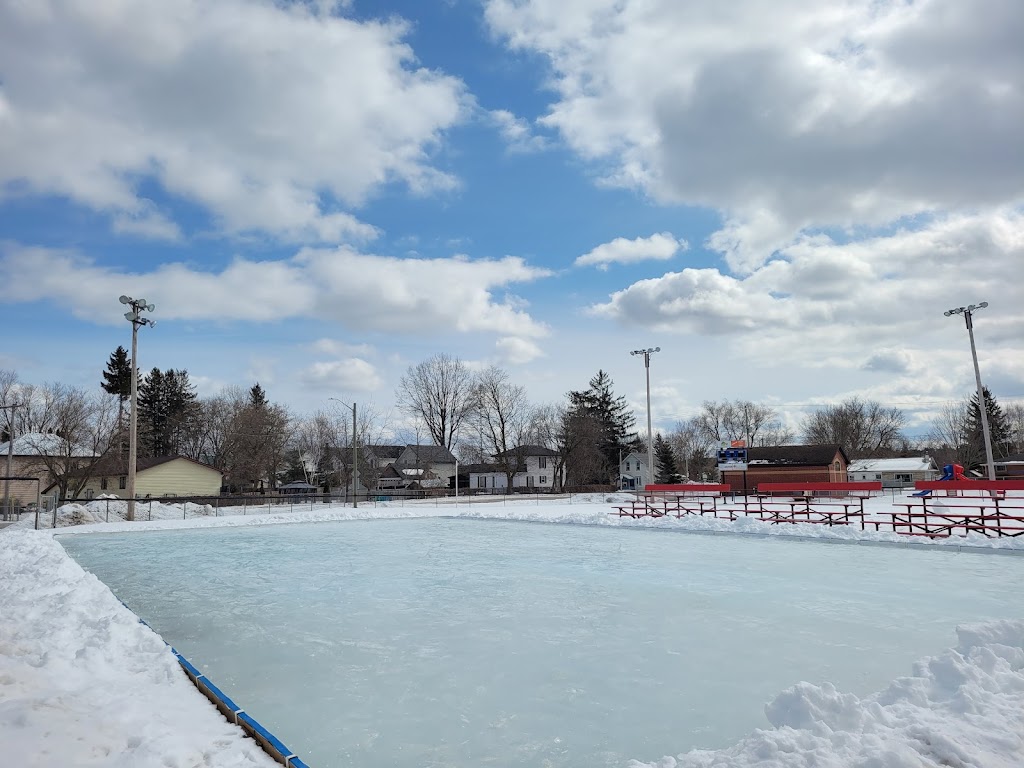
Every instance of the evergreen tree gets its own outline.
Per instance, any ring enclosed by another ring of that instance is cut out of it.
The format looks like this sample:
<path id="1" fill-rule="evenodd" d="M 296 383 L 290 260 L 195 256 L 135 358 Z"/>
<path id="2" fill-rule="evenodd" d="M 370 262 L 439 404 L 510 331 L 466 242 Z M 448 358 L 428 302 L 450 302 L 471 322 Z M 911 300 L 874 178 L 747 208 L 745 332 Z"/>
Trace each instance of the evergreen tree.
<path id="1" fill-rule="evenodd" d="M 654 460 L 656 468 L 655 482 L 659 484 L 677 484 L 682 482 L 682 477 L 678 471 L 674 452 L 669 442 L 664 439 L 661 433 L 657 433 L 654 442 Z"/>
<path id="2" fill-rule="evenodd" d="M 102 389 L 110 394 L 118 396 L 119 402 L 119 421 L 123 418 L 126 402 L 130 399 L 131 389 L 132 365 L 124 348 L 120 345 L 111 355 L 108 361 L 106 369 L 102 372 L 103 380 L 101 384 Z"/>
<path id="3" fill-rule="evenodd" d="M 257 381 L 250 389 L 249 393 L 250 399 L 250 405 L 256 408 L 263 408 L 267 406 L 267 401 L 265 392 Z"/>
<path id="4" fill-rule="evenodd" d="M 1003 410 L 987 387 L 983 387 L 982 392 L 984 399 L 991 440 L 992 449 L 994 457 L 1002 457 L 1008 455 L 1012 443 L 1009 422 Z M 973 444 L 979 447 L 980 456 L 984 457 L 984 437 L 978 396 L 976 392 L 970 399 L 967 416 L 968 433 Z"/>
<path id="5" fill-rule="evenodd" d="M 589 389 L 569 392 L 570 412 L 575 416 L 588 417 L 596 421 L 599 436 L 597 447 L 603 459 L 603 465 L 599 471 L 601 476 L 592 479 L 602 483 L 613 481 L 617 471 L 620 453 L 626 453 L 638 438 L 634 431 L 635 419 L 623 396 L 614 396 L 612 379 L 602 369 L 589 381 Z"/>
<path id="6" fill-rule="evenodd" d="M 189 380 L 187 371 L 171 369 L 162 372 L 156 367 L 139 384 L 138 404 L 139 412 L 139 455 L 152 457 L 178 454 L 186 432 L 193 422 L 197 408 L 195 391 Z"/>

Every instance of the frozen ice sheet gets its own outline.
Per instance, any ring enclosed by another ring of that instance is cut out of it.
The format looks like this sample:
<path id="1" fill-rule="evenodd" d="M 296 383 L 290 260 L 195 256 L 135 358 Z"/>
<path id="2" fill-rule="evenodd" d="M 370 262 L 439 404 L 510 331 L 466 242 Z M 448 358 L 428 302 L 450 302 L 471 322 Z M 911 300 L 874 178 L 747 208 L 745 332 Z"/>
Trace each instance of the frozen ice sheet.
<path id="1" fill-rule="evenodd" d="M 958 622 L 1024 616 L 1024 597 L 1012 585 L 1024 582 L 1024 558 L 621 529 L 493 521 L 431 519 L 358 522 L 73 537 L 61 541 L 73 555 L 229 694 L 314 766 L 352 766 L 622 766 L 630 758 L 649 760 L 695 748 L 722 748 L 767 721 L 762 707 L 780 691 L 800 681 L 834 682 L 840 690 L 866 695 L 910 670 L 911 661 L 951 646 Z"/>

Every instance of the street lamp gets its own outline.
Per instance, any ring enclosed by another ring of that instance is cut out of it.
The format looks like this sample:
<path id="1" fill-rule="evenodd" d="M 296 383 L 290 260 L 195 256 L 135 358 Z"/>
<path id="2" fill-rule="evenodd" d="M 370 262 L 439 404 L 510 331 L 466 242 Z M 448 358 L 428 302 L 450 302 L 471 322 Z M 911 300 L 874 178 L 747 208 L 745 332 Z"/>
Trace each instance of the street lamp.
<path id="1" fill-rule="evenodd" d="M 352 425 L 353 429 L 352 438 L 352 450 L 353 472 L 352 480 L 353 498 L 353 508 L 357 508 L 358 504 L 358 497 L 357 493 L 359 478 L 358 455 L 357 424 L 357 409 L 355 403 L 349 404 L 337 398 L 329 397 L 328 399 L 339 403 L 352 410 Z"/>
<path id="2" fill-rule="evenodd" d="M 650 376 L 649 371 L 651 354 L 662 351 L 658 347 L 630 351 L 632 356 L 643 355 L 644 359 L 646 375 L 647 428 L 648 436 L 647 446 L 649 478 L 653 482 L 655 476 L 653 460 L 653 444 L 650 397 Z"/>
<path id="3" fill-rule="evenodd" d="M 963 306 L 945 311 L 944 315 L 948 317 L 957 314 L 964 314 L 966 325 L 969 335 L 973 363 L 975 373 L 979 408 L 982 426 L 987 466 L 988 480 L 995 481 L 994 463 L 989 422 L 987 412 L 987 405 L 984 395 L 973 330 L 973 322 L 972 315 L 973 311 L 987 307 L 989 302 L 982 302 L 978 304 L 972 304 L 966 307 Z"/>
<path id="4" fill-rule="evenodd" d="M 132 341 L 131 362 L 132 370 L 130 396 L 129 457 L 126 496 L 127 494 L 127 519 L 133 522 L 135 506 L 135 486 L 137 462 L 137 407 L 138 385 L 137 344 L 137 331 L 140 326 L 155 326 L 154 320 L 140 316 L 143 310 L 151 312 L 156 308 L 144 299 L 134 299 L 125 295 L 120 295 L 119 302 L 132 308 L 123 315 L 132 325 Z"/>

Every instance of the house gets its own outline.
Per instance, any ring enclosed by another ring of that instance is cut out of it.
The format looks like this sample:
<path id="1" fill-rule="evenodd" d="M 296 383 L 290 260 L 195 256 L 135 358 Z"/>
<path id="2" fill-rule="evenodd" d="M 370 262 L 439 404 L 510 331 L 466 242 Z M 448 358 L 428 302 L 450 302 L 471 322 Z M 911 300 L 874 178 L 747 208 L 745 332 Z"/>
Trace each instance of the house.
<path id="1" fill-rule="evenodd" d="M 446 447 L 434 445 L 411 445 L 405 447 L 393 464 L 396 469 L 412 483 L 417 483 L 419 487 L 448 487 L 456 473 L 457 458 Z"/>
<path id="2" fill-rule="evenodd" d="M 396 445 L 376 445 L 360 446 L 360 465 L 369 467 L 371 473 L 369 482 L 378 490 L 392 490 L 409 487 L 414 483 L 416 488 L 448 487 L 456 472 L 457 458 L 444 446 L 409 444 L 404 446 Z M 344 461 L 351 463 L 347 454 Z M 375 476 L 376 482 L 371 482 Z"/>
<path id="3" fill-rule="evenodd" d="M 0 494 L 5 483 L 9 488 L 9 495 L 16 505 L 37 501 L 38 494 L 48 492 L 57 480 L 53 471 L 63 474 L 72 469 L 80 462 L 86 464 L 96 459 L 92 451 L 71 445 L 66 439 L 51 433 L 29 432 L 16 437 L 13 441 L 0 442 L 0 475 L 15 478 L 0 484 Z M 7 471 L 7 457 L 10 452 L 10 472 Z"/>
<path id="4" fill-rule="evenodd" d="M 135 490 L 137 498 L 180 496 L 215 496 L 220 494 L 222 479 L 221 471 L 211 466 L 180 456 L 137 458 Z M 127 463 L 125 458 L 120 457 L 99 464 L 79 495 L 87 499 L 103 494 L 124 497 L 127 486 Z"/>
<path id="5" fill-rule="evenodd" d="M 994 467 L 996 479 L 1005 480 L 1024 480 L 1024 453 L 1017 453 L 995 460 Z"/>
<path id="6" fill-rule="evenodd" d="M 622 458 L 619 466 L 620 488 L 624 490 L 643 490 L 646 485 L 651 484 L 653 480 L 647 466 L 647 455 L 633 451 Z"/>
<path id="7" fill-rule="evenodd" d="M 471 465 L 469 473 L 470 490 L 497 490 L 507 492 L 509 488 L 506 467 L 515 466 L 515 473 L 512 478 L 512 489 L 528 489 L 532 491 L 551 491 L 561 487 L 564 482 L 564 475 L 556 477 L 556 460 L 559 454 L 551 449 L 537 445 L 523 445 L 495 455 L 495 463 Z"/>
<path id="8" fill-rule="evenodd" d="M 734 492 L 754 491 L 760 483 L 841 482 L 846 482 L 849 461 L 842 447 L 837 444 L 821 445 L 800 445 L 747 448 L 747 470 L 734 469 L 722 471 L 722 483 L 730 485 Z"/>
<path id="9" fill-rule="evenodd" d="M 936 480 L 940 475 L 939 469 L 933 457 L 926 455 L 922 457 L 875 459 L 861 459 L 851 462 L 847 469 L 849 481 L 881 481 L 885 488 L 911 488 L 917 480 Z"/>

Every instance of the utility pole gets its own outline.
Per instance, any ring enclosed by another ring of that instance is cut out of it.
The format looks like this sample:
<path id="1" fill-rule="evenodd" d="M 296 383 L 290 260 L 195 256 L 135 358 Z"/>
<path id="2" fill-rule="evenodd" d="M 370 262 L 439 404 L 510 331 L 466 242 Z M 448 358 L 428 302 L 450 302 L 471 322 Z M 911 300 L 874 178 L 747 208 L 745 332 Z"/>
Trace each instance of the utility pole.
<path id="1" fill-rule="evenodd" d="M 358 508 L 358 497 L 357 493 L 359 480 L 358 453 L 357 414 L 357 410 L 356 403 L 349 404 L 337 398 L 329 397 L 328 399 L 339 403 L 352 410 L 352 458 L 353 466 L 352 479 L 353 501 L 353 508 Z"/>
<path id="2" fill-rule="evenodd" d="M 131 310 L 123 315 L 132 325 L 131 380 L 129 438 L 129 452 L 126 495 L 127 499 L 127 520 L 134 521 L 135 503 L 135 486 L 137 463 L 137 408 L 138 388 L 137 333 L 140 326 L 155 326 L 154 320 L 140 316 L 143 310 L 153 312 L 156 306 L 147 303 L 145 299 L 134 299 L 123 294 L 119 299 L 120 303 L 130 306 Z"/>

